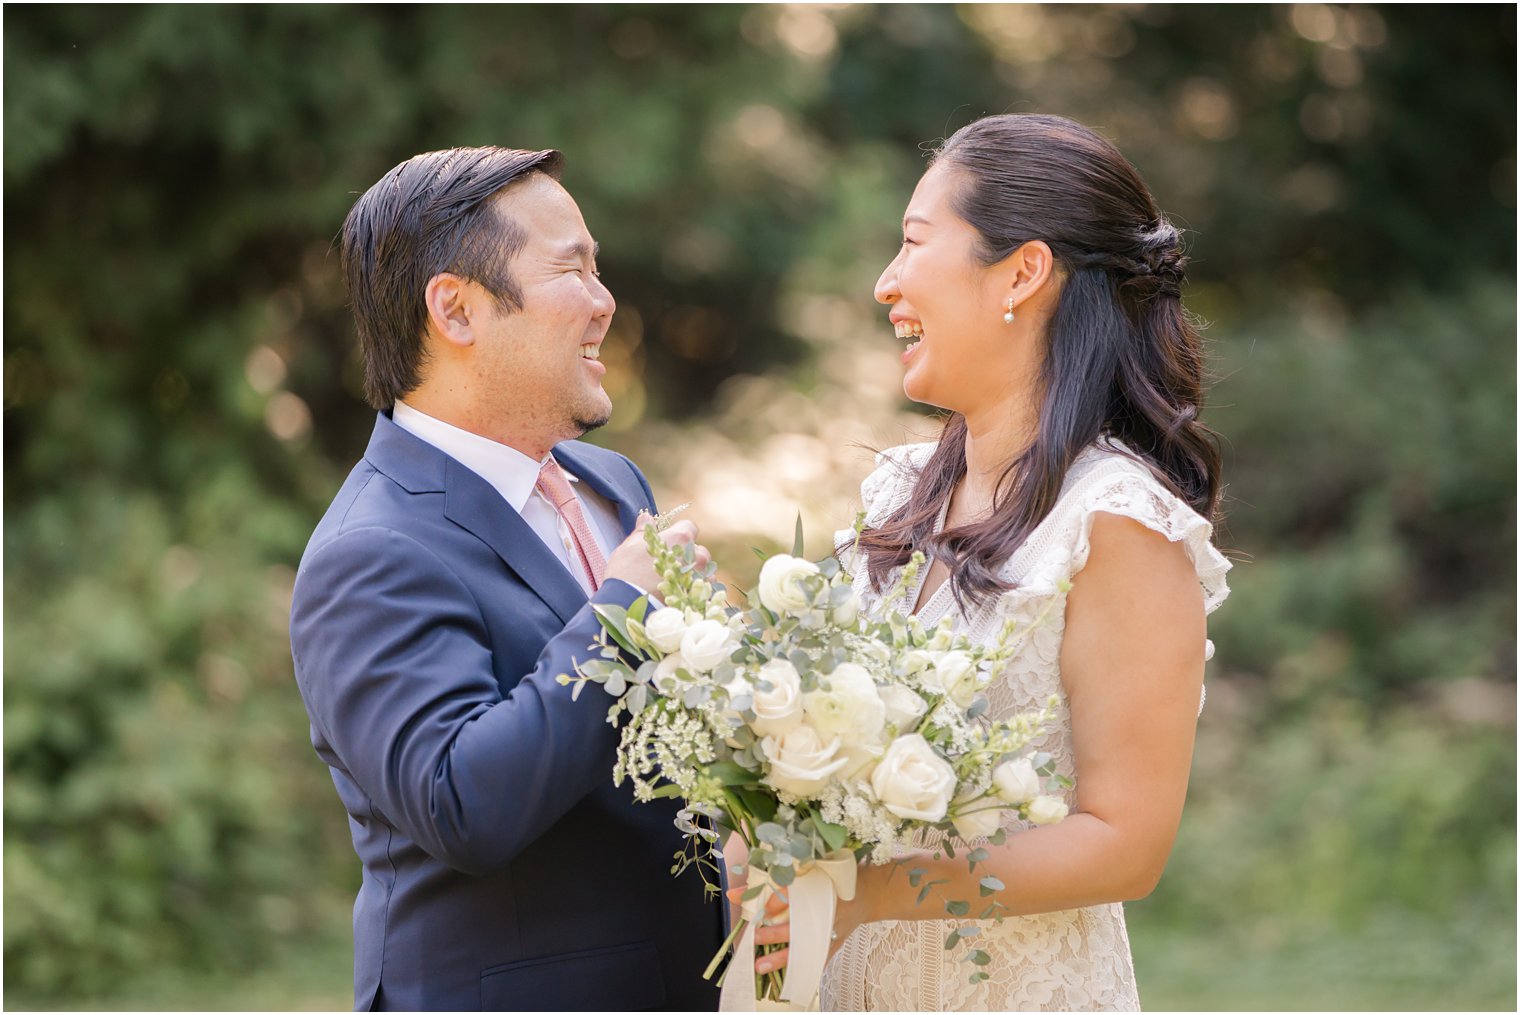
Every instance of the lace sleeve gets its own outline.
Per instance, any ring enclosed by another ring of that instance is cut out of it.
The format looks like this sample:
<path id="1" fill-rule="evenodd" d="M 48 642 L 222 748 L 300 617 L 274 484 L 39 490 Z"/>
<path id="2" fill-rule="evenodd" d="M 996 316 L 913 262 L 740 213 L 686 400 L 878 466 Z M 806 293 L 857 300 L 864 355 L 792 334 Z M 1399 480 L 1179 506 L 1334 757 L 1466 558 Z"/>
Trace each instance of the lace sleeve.
<path id="1" fill-rule="evenodd" d="M 1095 481 L 1081 499 L 1080 526 L 1070 560 L 1073 575 L 1085 566 L 1090 550 L 1090 535 L 1096 513 L 1111 513 L 1129 518 L 1183 546 L 1193 565 L 1204 596 L 1206 613 L 1212 613 L 1230 594 L 1225 575 L 1233 565 L 1211 544 L 1212 524 L 1138 466 L 1120 468 L 1106 475 L 1093 477 Z"/>

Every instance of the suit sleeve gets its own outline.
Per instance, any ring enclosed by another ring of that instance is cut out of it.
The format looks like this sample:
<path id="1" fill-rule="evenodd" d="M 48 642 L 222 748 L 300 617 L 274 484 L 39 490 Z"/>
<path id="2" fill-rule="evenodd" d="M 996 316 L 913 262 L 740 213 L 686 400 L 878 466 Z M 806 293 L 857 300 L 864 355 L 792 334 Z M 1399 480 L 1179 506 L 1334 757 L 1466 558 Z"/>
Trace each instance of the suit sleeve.
<path id="1" fill-rule="evenodd" d="M 630 605 L 638 593 L 625 582 L 610 580 L 543 650 L 532 669 L 503 698 L 493 673 L 491 649 L 481 612 L 468 588 L 438 556 L 408 535 L 384 527 L 346 531 L 318 550 L 303 566 L 295 586 L 291 633 L 296 675 L 316 729 L 378 811 L 430 854 L 464 873 L 484 874 L 507 864 L 590 792 L 610 781 L 617 736 L 605 719 L 611 700 L 596 685 L 587 685 L 577 699 L 554 679 L 595 655 L 589 648 L 600 628 L 592 604 Z"/>

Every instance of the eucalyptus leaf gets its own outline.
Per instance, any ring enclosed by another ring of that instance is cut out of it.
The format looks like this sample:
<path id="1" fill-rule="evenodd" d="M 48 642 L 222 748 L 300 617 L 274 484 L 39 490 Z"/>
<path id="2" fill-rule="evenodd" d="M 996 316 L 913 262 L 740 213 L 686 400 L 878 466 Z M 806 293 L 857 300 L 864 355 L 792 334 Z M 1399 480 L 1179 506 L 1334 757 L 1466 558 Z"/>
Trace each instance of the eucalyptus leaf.
<path id="1" fill-rule="evenodd" d="M 757 774 L 734 763 L 720 761 L 707 765 L 707 772 L 718 779 L 721 785 L 728 787 L 749 785 L 756 781 Z M 776 825 L 769 825 L 764 827 L 781 828 Z"/>
<path id="2" fill-rule="evenodd" d="M 990 895 L 1005 888 L 1004 883 L 995 876 L 989 875 L 980 879 L 980 891 L 982 896 Z"/>
<path id="3" fill-rule="evenodd" d="M 969 912 L 970 908 L 969 902 L 962 900 L 949 900 L 944 905 L 945 911 L 950 915 L 956 917 L 960 917 L 964 916 Z"/>
<path id="4" fill-rule="evenodd" d="M 648 687 L 643 684 L 637 684 L 631 688 L 623 699 L 631 717 L 640 714 L 647 705 L 648 695 Z"/>
<path id="5" fill-rule="evenodd" d="M 756 836 L 760 841 L 779 848 L 787 842 L 787 831 L 782 825 L 768 821 L 764 821 L 756 829 Z"/>
<path id="6" fill-rule="evenodd" d="M 816 824 L 819 834 L 830 852 L 840 849 L 844 844 L 848 835 L 847 829 L 842 825 L 832 823 L 818 818 Z"/>

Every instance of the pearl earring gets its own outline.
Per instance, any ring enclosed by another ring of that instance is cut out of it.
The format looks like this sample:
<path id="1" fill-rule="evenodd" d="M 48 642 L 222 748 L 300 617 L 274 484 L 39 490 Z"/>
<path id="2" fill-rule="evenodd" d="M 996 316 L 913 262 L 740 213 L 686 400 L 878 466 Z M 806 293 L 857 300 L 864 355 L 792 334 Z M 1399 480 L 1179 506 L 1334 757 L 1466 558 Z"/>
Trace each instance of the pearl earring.
<path id="1" fill-rule="evenodd" d="M 1015 321 L 1014 306 L 1014 301 L 1011 297 L 1007 303 L 1007 310 L 1003 317 L 1004 322 L 1011 325 Z"/>

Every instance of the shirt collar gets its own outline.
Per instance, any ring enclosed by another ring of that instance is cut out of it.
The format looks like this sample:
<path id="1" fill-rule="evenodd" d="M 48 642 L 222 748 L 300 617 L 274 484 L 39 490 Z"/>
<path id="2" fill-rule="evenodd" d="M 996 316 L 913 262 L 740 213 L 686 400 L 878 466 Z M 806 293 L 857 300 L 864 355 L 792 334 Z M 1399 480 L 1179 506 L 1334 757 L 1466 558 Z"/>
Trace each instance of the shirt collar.
<path id="1" fill-rule="evenodd" d="M 536 462 L 519 450 L 454 426 L 418 410 L 398 399 L 394 404 L 393 421 L 399 426 L 448 455 L 483 478 L 520 514 L 535 489 L 543 462 Z M 579 481 L 566 470 L 565 475 L 573 482 Z"/>

